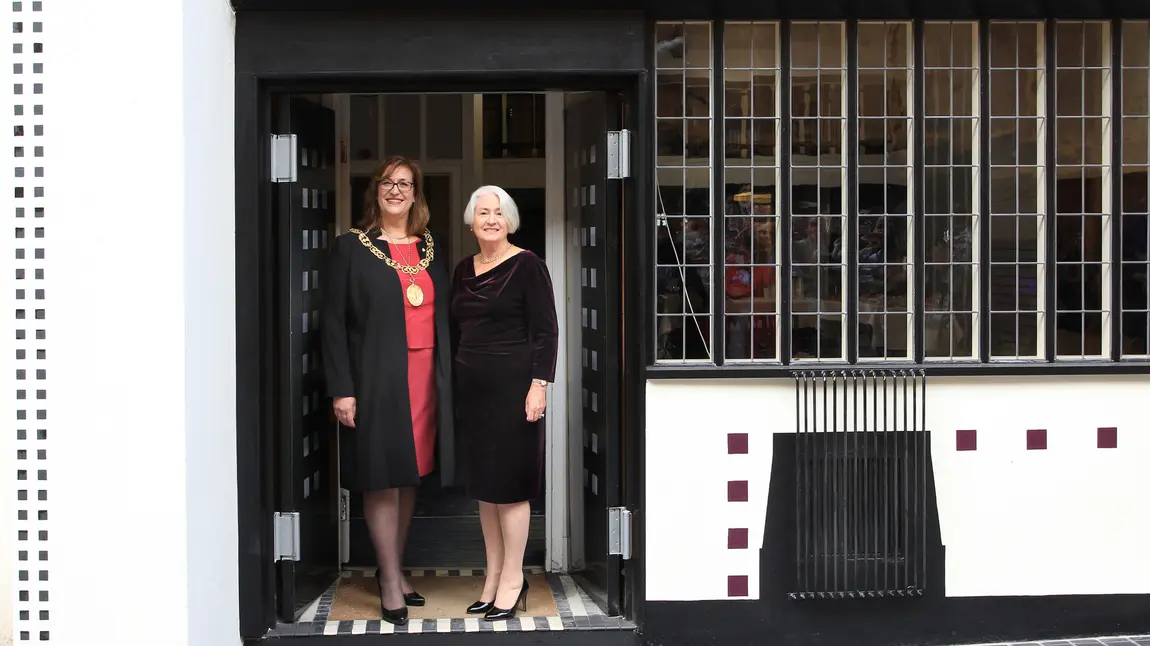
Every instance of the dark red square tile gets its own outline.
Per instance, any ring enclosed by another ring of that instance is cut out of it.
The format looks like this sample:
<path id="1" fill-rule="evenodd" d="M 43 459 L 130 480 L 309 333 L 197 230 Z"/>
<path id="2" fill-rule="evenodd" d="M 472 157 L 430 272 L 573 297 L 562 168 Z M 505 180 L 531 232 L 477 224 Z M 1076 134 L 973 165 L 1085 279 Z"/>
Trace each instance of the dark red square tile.
<path id="1" fill-rule="evenodd" d="M 959 451 L 974 451 L 977 447 L 977 430 L 956 430 L 956 449 Z"/>
<path id="2" fill-rule="evenodd" d="M 749 498 L 749 483 L 746 481 L 728 481 L 728 502 L 746 502 Z"/>
<path id="3" fill-rule="evenodd" d="M 1027 450 L 1043 450 L 1047 448 L 1047 429 L 1029 429 L 1026 436 Z"/>
<path id="4" fill-rule="evenodd" d="M 749 580 L 747 575 L 730 575 L 728 578 L 728 597 L 745 597 L 749 596 Z"/>
<path id="5" fill-rule="evenodd" d="M 728 531 L 728 549 L 747 549 L 749 540 L 748 535 L 749 533 L 747 528 L 730 528 Z"/>
<path id="6" fill-rule="evenodd" d="M 1117 448 L 1117 427 L 1101 427 L 1097 429 L 1097 448 L 1104 449 L 1112 449 Z"/>
<path id="7" fill-rule="evenodd" d="M 749 433 L 728 433 L 728 454 L 749 454 Z"/>

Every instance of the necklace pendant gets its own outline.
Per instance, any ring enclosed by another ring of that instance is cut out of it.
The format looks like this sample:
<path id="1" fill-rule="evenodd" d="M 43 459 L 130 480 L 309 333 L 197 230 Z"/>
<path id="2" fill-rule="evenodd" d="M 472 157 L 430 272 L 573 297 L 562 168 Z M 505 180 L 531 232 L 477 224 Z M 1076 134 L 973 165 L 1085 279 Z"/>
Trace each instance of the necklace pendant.
<path id="1" fill-rule="evenodd" d="M 418 284 L 412 283 L 406 288 L 406 296 L 409 303 L 415 307 L 419 307 L 424 301 L 424 293 L 421 287 Z"/>

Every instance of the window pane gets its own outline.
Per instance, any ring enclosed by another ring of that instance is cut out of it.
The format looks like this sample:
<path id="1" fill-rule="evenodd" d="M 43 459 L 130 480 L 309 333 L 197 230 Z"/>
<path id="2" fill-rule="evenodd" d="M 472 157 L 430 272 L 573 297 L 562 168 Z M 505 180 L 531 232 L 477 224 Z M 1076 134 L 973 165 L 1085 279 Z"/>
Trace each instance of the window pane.
<path id="1" fill-rule="evenodd" d="M 1109 25 L 1103 22 L 1058 22 L 1055 31 L 1056 100 L 1055 129 L 1057 139 L 1056 182 L 1054 200 L 1056 245 L 1052 252 L 1055 265 L 1055 294 L 1056 353 L 1059 358 L 1094 358 L 1109 355 L 1110 300 L 1109 277 L 1109 239 L 1111 205 L 1110 158 L 1110 106 Z"/>
<path id="2" fill-rule="evenodd" d="M 792 27 L 790 54 L 793 65 L 791 87 L 792 121 L 791 181 L 792 241 L 790 239 L 793 268 L 791 279 L 792 323 L 792 359 L 845 359 L 844 276 L 842 234 L 846 210 L 844 184 L 846 172 L 843 157 L 846 66 L 845 24 L 840 22 L 795 22 Z"/>
<path id="3" fill-rule="evenodd" d="M 859 140 L 857 186 L 858 235 L 855 241 L 858 261 L 858 350 L 860 359 L 876 358 L 909 359 L 912 346 L 910 288 L 913 275 L 911 263 L 913 257 L 910 201 L 912 194 L 909 144 L 913 129 L 911 115 L 913 61 L 911 43 L 911 24 L 906 22 L 862 22 L 858 31 L 858 132 Z"/>
<path id="4" fill-rule="evenodd" d="M 1121 352 L 1124 357 L 1150 357 L 1150 259 L 1147 254 L 1150 244 L 1148 198 L 1148 176 L 1150 172 L 1150 63 L 1150 22 L 1125 22 L 1123 26 L 1123 46 L 1122 61 L 1123 87 L 1122 118 L 1123 158 L 1122 162 L 1121 247 Z"/>
<path id="5" fill-rule="evenodd" d="M 725 96 L 724 113 L 732 118 L 726 119 L 725 192 L 726 225 L 724 240 L 726 266 L 724 279 L 725 309 L 725 358 L 728 362 L 778 359 L 778 317 L 777 242 L 778 118 L 778 23 L 726 23 L 724 44 Z"/>
<path id="6" fill-rule="evenodd" d="M 1041 234 L 1046 223 L 1045 182 L 1046 162 L 1042 134 L 1046 131 L 1043 25 L 1037 22 L 992 22 L 990 26 L 990 126 L 991 130 L 990 211 L 991 315 L 990 350 L 992 358 L 1035 359 L 1044 355 L 1043 313 L 1045 306 L 1044 278 L 1046 254 Z"/>
<path id="7" fill-rule="evenodd" d="M 973 359 L 978 349 L 978 319 L 974 307 L 974 296 L 978 291 L 978 228 L 981 222 L 978 212 L 978 175 L 974 146 L 979 137 L 980 123 L 978 93 L 977 24 L 965 23 L 930 23 L 926 24 L 924 85 L 925 107 L 924 140 L 921 148 L 924 161 L 925 245 L 925 325 L 924 354 L 927 359 Z"/>
<path id="8" fill-rule="evenodd" d="M 656 256 L 656 357 L 659 362 L 707 361 L 713 360 L 711 348 L 712 270 L 712 167 L 711 35 L 709 23 L 667 22 L 656 25 L 656 145 L 657 212 L 655 220 L 657 245 Z"/>

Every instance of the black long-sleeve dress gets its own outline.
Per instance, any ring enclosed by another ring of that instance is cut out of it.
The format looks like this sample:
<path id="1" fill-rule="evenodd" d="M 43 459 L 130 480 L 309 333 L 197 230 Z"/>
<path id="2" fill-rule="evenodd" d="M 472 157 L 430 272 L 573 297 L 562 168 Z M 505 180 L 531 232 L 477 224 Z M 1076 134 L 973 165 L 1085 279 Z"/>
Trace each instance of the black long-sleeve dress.
<path id="1" fill-rule="evenodd" d="M 452 316 L 457 345 L 454 365 L 460 476 L 469 495 L 476 500 L 503 505 L 533 499 L 540 489 L 544 457 L 545 438 L 542 420 L 528 423 L 524 404 L 533 379 L 554 380 L 558 347 L 558 328 L 552 283 L 544 261 L 529 251 L 522 251 L 476 277 L 472 258 L 465 259 L 456 268 L 453 279 Z"/>
<path id="2" fill-rule="evenodd" d="M 329 397 L 356 396 L 355 449 L 345 486 L 361 492 L 420 485 L 408 385 L 408 346 L 403 289 L 398 273 L 364 246 L 355 234 L 349 233 L 336 237 L 326 273 L 325 295 L 322 314 L 323 361 Z M 450 312 L 451 290 L 444 262 L 436 257 L 426 269 L 434 284 L 436 420 L 437 469 L 442 486 L 454 485 L 455 457 L 453 418 Z M 371 238 L 374 245 L 390 257 L 389 246 Z M 427 256 L 426 242 L 418 243 L 419 258 Z"/>

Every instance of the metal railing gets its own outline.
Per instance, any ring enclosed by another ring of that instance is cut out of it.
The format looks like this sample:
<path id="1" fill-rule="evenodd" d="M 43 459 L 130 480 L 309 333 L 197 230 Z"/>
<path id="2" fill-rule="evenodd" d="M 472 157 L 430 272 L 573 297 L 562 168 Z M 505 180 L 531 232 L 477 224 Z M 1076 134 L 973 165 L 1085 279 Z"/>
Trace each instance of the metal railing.
<path id="1" fill-rule="evenodd" d="M 796 395 L 796 578 L 791 599 L 835 599 L 921 596 L 926 586 L 926 494 L 929 443 L 925 425 L 926 383 L 922 370 L 814 370 L 794 372 Z"/>

